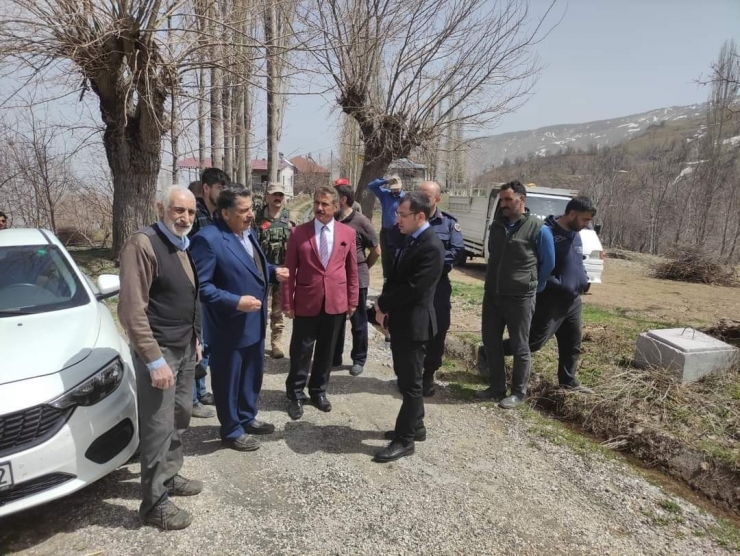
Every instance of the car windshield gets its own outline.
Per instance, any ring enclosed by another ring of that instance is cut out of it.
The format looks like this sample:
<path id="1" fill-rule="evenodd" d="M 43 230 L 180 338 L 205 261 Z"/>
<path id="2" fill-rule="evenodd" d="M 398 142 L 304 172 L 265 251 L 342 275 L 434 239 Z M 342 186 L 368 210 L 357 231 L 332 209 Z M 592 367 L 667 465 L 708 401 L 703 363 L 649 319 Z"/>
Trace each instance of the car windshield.
<path id="1" fill-rule="evenodd" d="M 60 249 L 52 245 L 39 245 L 35 246 L 22 246 L 0 247 L 0 317 L 49 312 L 79 306 L 89 302 L 88 294 Z"/>
<path id="2" fill-rule="evenodd" d="M 550 197 L 542 197 L 526 196 L 526 208 L 528 208 L 531 214 L 543 220 L 549 215 L 553 215 L 557 217 L 563 215 L 569 199 L 562 199 Z"/>

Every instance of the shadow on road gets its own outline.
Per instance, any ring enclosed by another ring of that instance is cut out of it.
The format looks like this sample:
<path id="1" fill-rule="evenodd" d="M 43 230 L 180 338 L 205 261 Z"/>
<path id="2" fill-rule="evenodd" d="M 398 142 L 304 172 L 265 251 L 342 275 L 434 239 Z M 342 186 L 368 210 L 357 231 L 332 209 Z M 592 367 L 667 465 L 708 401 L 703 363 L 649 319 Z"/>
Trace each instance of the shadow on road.
<path id="1" fill-rule="evenodd" d="M 383 431 L 356 430 L 348 426 L 331 425 L 319 426 L 307 421 L 297 421 L 286 424 L 283 434 L 286 444 L 293 452 L 303 455 L 308 455 L 318 452 L 334 454 L 361 454 L 372 456 L 380 448 L 376 445 L 363 444 L 365 440 L 383 440 Z"/>
<path id="2" fill-rule="evenodd" d="M 0 520 L 0 553 L 10 553 L 30 549 L 61 533 L 69 533 L 91 527 L 98 527 L 125 530 L 137 529 L 142 526 L 137 511 L 109 501 L 113 499 L 141 500 L 141 492 L 138 473 L 132 473 L 128 465 L 120 468 L 97 482 L 78 492 L 61 499 L 13 515 Z"/>

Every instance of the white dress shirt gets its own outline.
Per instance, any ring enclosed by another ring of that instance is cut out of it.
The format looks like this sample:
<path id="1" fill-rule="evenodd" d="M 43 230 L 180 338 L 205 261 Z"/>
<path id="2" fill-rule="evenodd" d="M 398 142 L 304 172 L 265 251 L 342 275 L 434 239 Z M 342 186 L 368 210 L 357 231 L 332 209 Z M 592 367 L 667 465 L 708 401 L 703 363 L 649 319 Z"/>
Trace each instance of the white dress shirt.
<path id="1" fill-rule="evenodd" d="M 334 237 L 334 226 L 335 220 L 332 218 L 330 222 L 326 225 L 328 229 L 326 236 L 329 258 L 330 260 L 333 253 Z M 318 249 L 320 253 L 321 237 L 321 232 L 324 225 L 316 219 L 314 219 L 315 236 L 317 251 Z"/>
<path id="2" fill-rule="evenodd" d="M 242 232 L 243 235 L 235 234 L 238 239 L 245 249 L 250 256 L 250 257 L 254 258 L 254 253 L 253 246 L 251 243 L 249 236 L 249 230 Z"/>

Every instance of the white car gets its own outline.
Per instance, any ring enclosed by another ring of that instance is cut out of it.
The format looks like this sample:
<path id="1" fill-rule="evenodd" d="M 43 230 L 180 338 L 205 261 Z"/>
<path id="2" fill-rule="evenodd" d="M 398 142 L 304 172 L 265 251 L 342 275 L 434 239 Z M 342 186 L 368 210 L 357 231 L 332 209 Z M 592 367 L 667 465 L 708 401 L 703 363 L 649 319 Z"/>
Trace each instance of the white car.
<path id="1" fill-rule="evenodd" d="M 0 517 L 70 494 L 103 477 L 130 459 L 138 447 L 138 430 L 135 381 L 129 347 L 119 333 L 109 310 L 102 300 L 119 292 L 118 276 L 101 274 L 95 285 L 80 271 L 64 247 L 51 231 L 36 229 L 8 229 L 0 231 L 0 415 Z"/>

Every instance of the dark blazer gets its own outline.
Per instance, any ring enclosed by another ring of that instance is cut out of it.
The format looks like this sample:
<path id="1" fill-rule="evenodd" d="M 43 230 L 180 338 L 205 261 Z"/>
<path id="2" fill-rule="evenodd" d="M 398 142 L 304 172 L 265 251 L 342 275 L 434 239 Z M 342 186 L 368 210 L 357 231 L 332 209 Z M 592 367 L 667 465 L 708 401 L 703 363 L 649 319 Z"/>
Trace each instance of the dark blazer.
<path id="1" fill-rule="evenodd" d="M 403 341 L 427 341 L 437 333 L 436 317 L 433 303 L 435 289 L 443 271 L 445 254 L 444 246 L 431 227 L 419 235 L 407 249 L 401 258 L 397 253 L 394 261 L 393 270 L 387 279 L 377 303 L 381 311 L 388 314 L 388 329 L 393 339 Z"/>
<path id="2" fill-rule="evenodd" d="M 268 285 L 274 274 L 276 267 L 268 263 L 252 230 L 248 232 L 256 259 L 251 258 L 245 248 L 223 220 L 216 219 L 213 225 L 202 228 L 191 240 L 190 251 L 197 270 L 200 284 L 200 298 L 203 305 L 203 335 L 205 343 L 221 347 L 236 348 L 248 347 L 264 339 L 266 330 Z M 260 311 L 247 313 L 237 310 L 239 299 L 245 295 L 252 295 L 263 303 Z M 261 276 L 255 263 L 258 258 L 262 267 Z"/>

